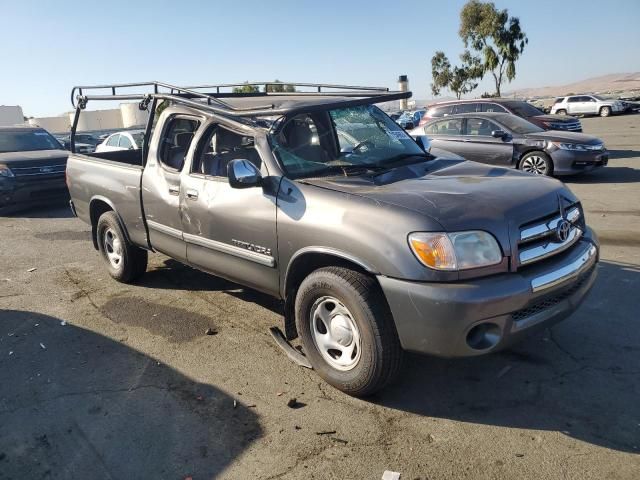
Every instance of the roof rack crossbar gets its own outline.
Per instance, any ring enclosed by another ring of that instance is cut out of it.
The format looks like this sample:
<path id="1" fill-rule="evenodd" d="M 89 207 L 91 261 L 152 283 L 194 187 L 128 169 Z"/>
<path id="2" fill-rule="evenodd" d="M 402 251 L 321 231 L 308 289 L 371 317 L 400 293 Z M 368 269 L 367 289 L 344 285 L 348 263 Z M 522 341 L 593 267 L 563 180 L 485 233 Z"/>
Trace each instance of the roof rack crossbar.
<path id="1" fill-rule="evenodd" d="M 411 92 L 392 91 L 384 87 L 367 87 L 344 85 L 305 83 L 275 82 L 263 82 L 228 84 L 205 85 L 181 87 L 161 82 L 137 82 L 116 84 L 85 86 L 74 86 L 71 92 L 71 102 L 74 107 L 84 109 L 88 100 L 141 100 L 141 106 L 148 104 L 152 98 L 169 100 L 222 115 L 244 117 L 278 115 L 310 108 L 307 104 L 299 109 L 293 108 L 277 108 L 272 104 L 249 107 L 235 107 L 220 99 L 224 98 L 249 96 L 265 96 L 354 97 L 354 99 L 347 102 L 343 101 L 337 101 L 333 104 L 323 104 L 324 108 L 328 106 L 351 106 L 383 102 L 411 97 Z M 318 92 L 274 92 L 230 93 L 220 92 L 220 88 L 228 88 L 246 85 L 264 85 L 266 90 L 268 85 L 293 85 L 297 87 L 312 87 L 317 88 Z M 134 87 L 152 87 L 152 93 L 118 93 L 117 89 L 125 89 Z M 88 90 L 100 90 L 107 89 L 111 90 L 111 95 L 89 95 L 83 94 Z M 198 90 L 215 88 L 216 92 L 202 92 Z M 343 91 L 322 91 L 323 88 Z M 169 91 L 162 93 L 161 88 Z M 75 92 L 79 94 L 74 97 Z"/>

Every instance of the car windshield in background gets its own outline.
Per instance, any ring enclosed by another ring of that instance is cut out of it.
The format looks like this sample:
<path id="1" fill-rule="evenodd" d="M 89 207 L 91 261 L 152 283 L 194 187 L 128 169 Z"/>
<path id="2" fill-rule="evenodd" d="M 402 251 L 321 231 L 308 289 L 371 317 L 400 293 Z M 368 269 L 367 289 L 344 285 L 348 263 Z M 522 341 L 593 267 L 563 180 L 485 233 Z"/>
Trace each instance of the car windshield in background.
<path id="1" fill-rule="evenodd" d="M 366 169 L 382 169 L 414 162 L 428 156 L 404 130 L 377 107 L 369 105 L 337 109 L 323 112 L 299 114 L 287 120 L 272 139 L 275 152 L 288 174 L 294 178 L 340 174 Z"/>
<path id="2" fill-rule="evenodd" d="M 526 102 L 510 102 L 505 104 L 512 112 L 519 116 L 524 117 L 528 117 L 542 115 L 545 113 L 534 106 Z"/>
<path id="3" fill-rule="evenodd" d="M 8 131 L 0 132 L 0 153 L 23 151 L 33 151 L 61 149 L 60 143 L 48 133 L 43 131 Z"/>
<path id="4" fill-rule="evenodd" d="M 501 123 L 511 131 L 515 133 L 521 134 L 536 133 L 544 132 L 544 129 L 543 129 L 520 117 L 512 115 L 500 115 L 499 122 Z"/>

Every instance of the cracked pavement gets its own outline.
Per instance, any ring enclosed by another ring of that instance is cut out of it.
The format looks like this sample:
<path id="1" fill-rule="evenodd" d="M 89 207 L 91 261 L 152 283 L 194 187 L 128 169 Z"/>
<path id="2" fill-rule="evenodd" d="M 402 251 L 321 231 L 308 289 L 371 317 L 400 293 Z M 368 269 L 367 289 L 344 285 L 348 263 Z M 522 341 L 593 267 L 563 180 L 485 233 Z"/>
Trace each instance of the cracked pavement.
<path id="1" fill-rule="evenodd" d="M 603 241 L 598 281 L 588 299 L 574 316 L 501 354 L 453 361 L 409 355 L 399 382 L 367 401 L 351 398 L 323 383 L 313 372 L 293 365 L 274 343 L 267 328 L 281 324 L 281 305 L 270 297 L 186 267 L 161 255 L 151 255 L 148 273 L 137 285 L 121 285 L 109 278 L 89 240 L 89 228 L 60 207 L 35 209 L 0 218 L 0 478 L 185 479 L 296 479 L 300 478 L 379 479 L 385 470 L 401 471 L 403 479 L 603 479 L 637 479 L 640 468 L 640 319 L 637 300 L 640 283 L 640 115 L 583 119 L 585 131 L 602 137 L 613 154 L 610 166 L 601 171 L 565 180 L 583 202 L 588 221 Z M 294 397 L 306 406 L 291 410 L 286 403 Z M 217 334 L 204 335 L 209 327 Z"/>

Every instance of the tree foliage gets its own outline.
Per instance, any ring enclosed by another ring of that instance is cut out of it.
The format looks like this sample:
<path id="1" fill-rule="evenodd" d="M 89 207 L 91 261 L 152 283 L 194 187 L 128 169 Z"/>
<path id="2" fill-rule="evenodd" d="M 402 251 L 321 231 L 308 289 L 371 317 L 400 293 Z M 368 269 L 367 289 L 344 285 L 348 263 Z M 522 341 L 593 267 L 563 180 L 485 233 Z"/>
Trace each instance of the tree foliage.
<path id="1" fill-rule="evenodd" d="M 509 16 L 507 9 L 497 10 L 493 2 L 482 2 L 478 0 L 470 0 L 463 8 L 460 15 L 461 22 L 459 34 L 467 48 L 471 48 L 482 56 L 482 65 L 483 73 L 491 72 L 495 82 L 496 95 L 501 96 L 501 86 L 506 79 L 509 83 L 516 77 L 516 71 L 515 64 L 528 42 L 528 38 L 521 28 L 519 18 Z"/>
<path id="2" fill-rule="evenodd" d="M 257 86 L 248 84 L 247 80 L 244 85 L 237 87 L 233 87 L 232 92 L 235 93 L 257 93 L 259 92 L 259 88 Z"/>
<path id="3" fill-rule="evenodd" d="M 483 72 L 482 66 L 479 58 L 473 56 L 469 51 L 465 51 L 460 57 L 462 65 L 453 67 L 443 51 L 437 51 L 431 60 L 433 81 L 431 85 L 433 95 L 436 96 L 440 94 L 441 90 L 448 89 L 454 93 L 459 100 L 463 95 L 472 91 L 478 86 L 477 79 L 481 77 Z"/>
<path id="4" fill-rule="evenodd" d="M 296 91 L 295 86 L 290 84 L 285 84 L 276 79 L 274 82 L 265 86 L 265 92 L 286 92 L 288 93 Z"/>

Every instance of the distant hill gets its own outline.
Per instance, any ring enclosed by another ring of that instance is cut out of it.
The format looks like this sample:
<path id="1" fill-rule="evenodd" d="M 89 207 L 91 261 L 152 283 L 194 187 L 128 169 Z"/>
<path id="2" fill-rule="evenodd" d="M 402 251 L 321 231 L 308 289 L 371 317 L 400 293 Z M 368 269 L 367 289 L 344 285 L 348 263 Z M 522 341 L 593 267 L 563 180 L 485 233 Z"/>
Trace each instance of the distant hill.
<path id="1" fill-rule="evenodd" d="M 631 73 L 618 73 L 595 77 L 564 85 L 527 88 L 514 90 L 504 93 L 504 97 L 513 97 L 513 96 L 530 98 L 533 97 L 552 97 L 570 94 L 589 93 L 605 93 L 636 90 L 640 90 L 640 72 L 633 72 Z"/>

